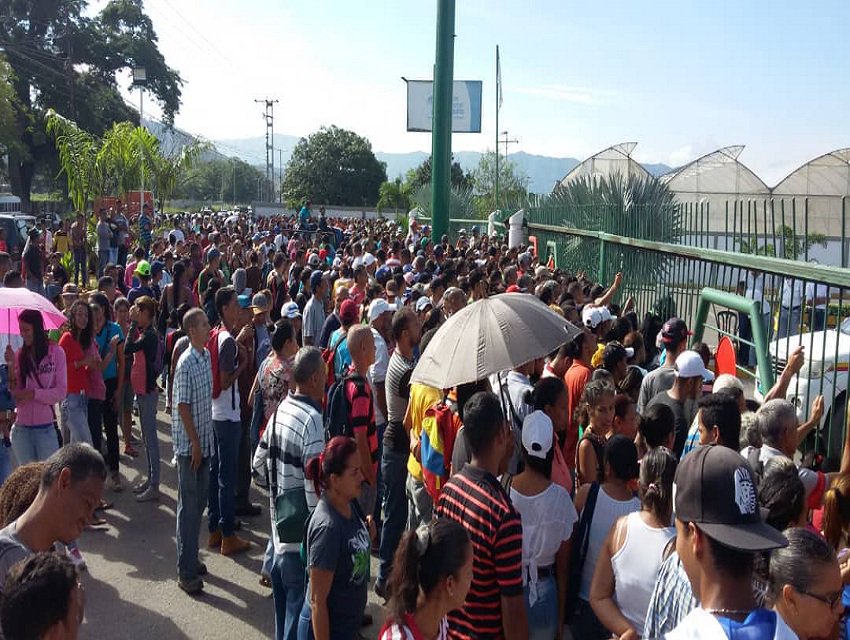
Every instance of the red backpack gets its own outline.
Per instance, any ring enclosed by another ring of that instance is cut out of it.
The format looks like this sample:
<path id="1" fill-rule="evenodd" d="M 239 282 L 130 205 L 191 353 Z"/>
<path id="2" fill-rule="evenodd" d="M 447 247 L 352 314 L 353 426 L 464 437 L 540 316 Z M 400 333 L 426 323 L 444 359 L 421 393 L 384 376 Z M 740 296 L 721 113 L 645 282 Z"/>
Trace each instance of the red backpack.
<path id="1" fill-rule="evenodd" d="M 337 381 L 335 367 L 335 357 L 339 348 L 347 339 L 347 334 L 342 336 L 336 344 L 331 347 L 329 346 L 322 351 L 322 357 L 326 367 L 327 375 L 326 390 L 331 388 L 335 383 Z"/>
<path id="2" fill-rule="evenodd" d="M 420 455 L 423 480 L 426 489 L 436 503 L 442 489 L 449 478 L 453 448 L 461 422 L 453 404 L 446 400 L 434 404 L 426 410 L 423 420 L 420 436 Z"/>

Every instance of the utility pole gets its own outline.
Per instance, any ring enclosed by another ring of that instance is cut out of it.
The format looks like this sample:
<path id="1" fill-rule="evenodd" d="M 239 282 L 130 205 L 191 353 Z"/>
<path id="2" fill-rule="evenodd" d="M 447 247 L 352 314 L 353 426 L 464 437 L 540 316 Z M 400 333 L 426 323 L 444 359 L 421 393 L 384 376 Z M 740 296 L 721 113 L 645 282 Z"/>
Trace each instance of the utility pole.
<path id="1" fill-rule="evenodd" d="M 278 193 L 279 197 L 279 201 L 282 205 L 283 201 L 282 196 L 282 166 L 283 168 L 282 154 L 285 149 L 277 149 L 279 158 L 278 177 L 279 185 L 279 189 Z"/>
<path id="2" fill-rule="evenodd" d="M 453 75 L 455 24 L 455 0 L 437 0 L 438 9 L 437 16 L 436 50 L 434 70 L 432 134 L 432 189 L 431 208 L 433 230 L 432 237 L 439 238 L 449 230 L 452 131 Z"/>
<path id="3" fill-rule="evenodd" d="M 515 144 L 519 143 L 519 139 L 508 139 L 508 131 L 503 131 L 500 135 L 504 136 L 504 140 L 498 141 L 498 144 L 503 144 L 505 147 L 505 163 L 507 163 L 508 155 L 508 144 Z"/>
<path id="4" fill-rule="evenodd" d="M 274 114 L 274 104 L 279 102 L 279 100 L 266 97 L 265 99 L 255 99 L 254 102 L 264 104 L 265 108 L 264 117 L 266 124 L 266 143 L 265 147 L 266 153 L 266 180 L 273 185 L 274 179 L 274 132 L 273 128 Z"/>

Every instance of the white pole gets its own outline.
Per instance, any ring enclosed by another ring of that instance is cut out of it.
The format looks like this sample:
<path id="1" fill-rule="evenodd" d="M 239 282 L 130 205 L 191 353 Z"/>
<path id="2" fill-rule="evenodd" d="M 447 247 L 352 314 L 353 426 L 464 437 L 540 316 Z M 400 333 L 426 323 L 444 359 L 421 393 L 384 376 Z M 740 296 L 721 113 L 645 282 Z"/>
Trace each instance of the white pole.
<path id="1" fill-rule="evenodd" d="M 141 215 L 143 211 L 144 201 L 144 192 L 145 188 L 144 179 L 144 164 L 143 147 L 140 145 L 140 150 L 141 162 L 140 164 L 141 174 L 140 208 L 139 213 Z M 144 128 L 143 119 L 143 88 L 141 84 L 139 86 L 140 112 L 140 127 Z"/>

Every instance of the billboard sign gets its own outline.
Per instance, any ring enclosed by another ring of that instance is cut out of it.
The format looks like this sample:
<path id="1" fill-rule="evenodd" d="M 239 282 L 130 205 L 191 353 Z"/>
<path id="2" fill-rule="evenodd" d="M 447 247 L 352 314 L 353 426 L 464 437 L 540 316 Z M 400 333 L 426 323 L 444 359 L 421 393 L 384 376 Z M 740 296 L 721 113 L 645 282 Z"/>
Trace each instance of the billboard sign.
<path id="1" fill-rule="evenodd" d="M 453 106 L 452 133 L 481 133 L 482 81 L 455 81 L 453 88 Z M 433 82 L 428 80 L 407 80 L 407 131 L 414 132 L 432 132 L 433 102 Z"/>

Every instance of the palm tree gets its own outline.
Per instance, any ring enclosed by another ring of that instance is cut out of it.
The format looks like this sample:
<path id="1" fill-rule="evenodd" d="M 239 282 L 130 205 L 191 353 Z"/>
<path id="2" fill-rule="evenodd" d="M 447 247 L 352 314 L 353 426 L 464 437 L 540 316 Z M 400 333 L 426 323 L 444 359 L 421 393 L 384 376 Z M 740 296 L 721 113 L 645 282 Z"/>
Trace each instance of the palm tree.
<path id="1" fill-rule="evenodd" d="M 103 176 L 102 167 L 97 161 L 102 142 L 91 134 L 82 130 L 73 122 L 49 109 L 46 115 L 47 130 L 54 138 L 59 157 L 60 173 L 66 176 L 69 196 L 75 211 L 85 213 L 92 195 L 101 193 L 103 185 Z"/>

